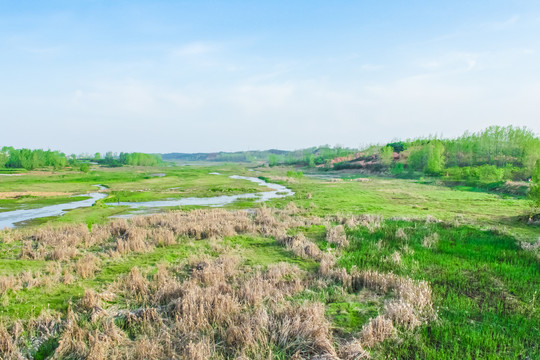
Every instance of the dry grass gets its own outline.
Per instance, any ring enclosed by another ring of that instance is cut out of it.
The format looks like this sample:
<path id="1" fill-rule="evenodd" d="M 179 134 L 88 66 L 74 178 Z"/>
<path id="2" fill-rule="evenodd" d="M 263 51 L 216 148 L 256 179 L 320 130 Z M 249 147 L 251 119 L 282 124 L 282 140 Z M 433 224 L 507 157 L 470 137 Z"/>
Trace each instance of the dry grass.
<path id="1" fill-rule="evenodd" d="M 412 330 L 423 323 L 417 317 L 415 309 L 413 305 L 403 300 L 394 300 L 386 303 L 385 306 L 385 312 L 386 316 L 396 324 L 404 327 L 410 330 Z"/>
<path id="2" fill-rule="evenodd" d="M 78 260 L 75 264 L 75 269 L 77 274 L 83 278 L 89 278 L 94 277 L 95 272 L 99 269 L 99 259 L 93 254 L 87 254 Z"/>
<path id="3" fill-rule="evenodd" d="M 324 305 L 319 303 L 310 303 L 297 306 L 288 305 L 282 309 L 278 310 L 272 322 L 272 326 L 274 341 L 282 348 L 287 350 L 291 348 L 297 350 L 294 352 L 305 356 L 314 355 L 330 355 L 335 356 L 336 352 L 333 346 L 330 330 L 330 324 L 324 316 Z"/>
<path id="4" fill-rule="evenodd" d="M 17 291 L 21 288 L 20 284 L 18 280 L 15 276 L 9 275 L 7 276 L 1 276 L 0 279 L 0 296 L 9 290 Z"/>
<path id="5" fill-rule="evenodd" d="M 378 316 L 375 318 L 370 320 L 362 329 L 360 336 L 361 342 L 363 345 L 371 348 L 381 342 L 394 335 L 396 331 L 391 320 L 383 316 Z"/>
<path id="6" fill-rule="evenodd" d="M 356 339 L 349 342 L 339 347 L 339 355 L 342 359 L 347 360 L 353 360 L 370 359 L 370 353 L 364 349 L 360 340 Z"/>
<path id="7" fill-rule="evenodd" d="M 348 239 L 347 241 L 345 230 L 343 226 L 341 225 L 337 225 L 339 226 L 332 227 L 328 229 L 326 236 L 326 241 L 329 243 L 335 244 L 338 248 L 345 248 L 350 245 L 349 244 Z"/>
<path id="8" fill-rule="evenodd" d="M 378 215 L 365 215 L 360 218 L 359 222 L 362 226 L 366 227 L 372 234 L 375 230 L 381 228 L 383 220 L 382 216 Z"/>
<path id="9" fill-rule="evenodd" d="M 181 282 L 170 270 L 161 264 L 156 275 L 150 277 L 135 268 L 115 285 L 118 292 L 133 310 L 103 310 L 103 295 L 88 289 L 76 308 L 80 311 L 101 314 L 92 318 L 93 326 L 80 320 L 80 316 L 71 310 L 59 327 L 55 321 L 39 321 L 49 334 L 54 334 L 53 328 L 61 330 L 59 345 L 53 358 L 115 358 L 119 359 L 136 358 L 144 359 L 157 358 L 207 359 L 215 355 L 233 358 L 264 359 L 270 358 L 273 350 L 278 348 L 291 356 L 295 354 L 304 358 L 337 358 L 330 324 L 324 315 L 324 304 L 318 303 L 292 304 L 286 298 L 303 290 L 309 282 L 304 273 L 295 266 L 282 263 L 269 266 L 266 270 L 247 268 L 241 265 L 236 257 L 224 255 L 214 259 L 192 259 L 188 264 L 190 276 Z M 138 334 L 134 340 L 127 338 L 113 322 L 113 318 L 122 318 L 127 327 Z M 156 289 L 161 289 L 161 295 L 153 294 Z M 5 346 L 11 346 L 8 338 Z M 146 306 L 137 308 L 142 302 Z"/>
<path id="10" fill-rule="evenodd" d="M 540 249 L 540 236 L 537 241 L 535 243 L 521 242 L 520 245 L 522 249 L 533 252 L 538 251 L 536 250 Z"/>
<path id="11" fill-rule="evenodd" d="M 314 243 L 306 238 L 302 232 L 297 235 L 293 236 L 286 236 L 283 238 L 277 240 L 287 248 L 287 249 L 291 251 L 296 255 L 303 258 L 308 259 L 320 260 L 322 257 L 322 253 L 318 246 Z"/>
<path id="12" fill-rule="evenodd" d="M 19 242 L 22 247 L 20 258 L 49 260 L 42 273 L 26 271 L 19 274 L 0 277 L 0 294 L 36 286 L 53 286 L 56 281 L 70 284 L 77 280 L 93 278 L 103 262 L 116 261 L 124 255 L 153 251 L 156 246 L 165 247 L 176 244 L 179 238 L 210 239 L 211 250 L 222 254 L 215 258 L 208 256 L 195 256 L 176 266 L 158 265 L 157 270 L 135 267 L 108 287 L 106 292 L 87 289 L 82 297 L 61 320 L 58 314 L 45 312 L 27 323 L 26 330 L 42 342 L 53 336 L 60 339 L 53 358 L 168 359 L 206 359 L 210 358 L 269 359 L 277 349 L 293 359 L 364 359 L 370 356 L 366 349 L 396 334 L 395 327 L 411 330 L 430 320 L 436 315 L 433 309 L 429 284 L 393 274 L 374 271 L 346 270 L 337 266 L 337 257 L 348 244 L 344 227 L 364 226 L 373 231 L 381 226 L 382 218 L 377 216 L 340 215 L 326 219 L 304 216 L 295 203 L 289 203 L 283 210 L 260 207 L 254 213 L 216 209 L 175 212 L 115 220 L 107 224 L 93 227 L 91 232 L 85 225 L 40 228 L 34 232 L 14 231 L 2 232 L 2 238 L 5 243 Z M 343 294 L 352 294 L 366 287 L 389 298 L 382 313 L 364 326 L 358 339 L 342 339 L 325 316 L 325 305 L 317 302 L 296 303 L 290 298 L 306 289 L 322 289 L 335 281 Z M 309 274 L 294 265 L 283 263 L 271 264 L 265 268 L 245 266 L 241 257 L 226 254 L 229 250 L 219 239 L 237 234 L 249 234 L 271 237 L 299 257 L 320 262 L 318 272 Z M 287 234 L 287 229 L 324 223 L 328 227 L 327 240 L 338 248 L 325 253 L 302 233 L 292 236 Z M 0 325 L 0 356 L 18 354 L 20 346 L 29 346 L 30 342 L 18 342 Z M 398 265 L 401 261 L 401 253 L 395 252 L 390 259 Z M 399 229 L 395 237 L 406 239 L 405 230 Z M 331 222 L 341 225 L 329 226 Z"/>
<path id="13" fill-rule="evenodd" d="M 151 231 L 150 236 L 156 246 L 170 246 L 175 244 L 176 242 L 176 237 L 173 231 L 169 229 L 161 228 L 156 228 Z"/>
<path id="14" fill-rule="evenodd" d="M 400 252 L 396 251 L 394 251 L 389 257 L 387 260 L 388 261 L 396 265 L 396 266 L 400 266 L 402 261 L 401 255 Z"/>
<path id="15" fill-rule="evenodd" d="M 396 232 L 395 236 L 397 239 L 406 240 L 408 239 L 408 237 L 403 228 L 398 228 L 398 230 Z"/>
<path id="16" fill-rule="evenodd" d="M 18 350 L 14 340 L 7 330 L 3 324 L 0 324 L 0 354 L 1 358 L 9 359 L 13 359 L 17 358 Z"/>
<path id="17" fill-rule="evenodd" d="M 422 242 L 422 246 L 428 248 L 432 248 L 436 247 L 439 241 L 439 237 L 438 233 L 434 233 L 425 237 L 424 238 Z"/>
<path id="18" fill-rule="evenodd" d="M 25 196 L 42 197 L 63 196 L 68 196 L 72 195 L 72 193 L 62 192 L 45 192 L 29 191 L 26 191 L 22 192 L 0 192 L 0 199 L 8 199 L 19 198 Z"/>

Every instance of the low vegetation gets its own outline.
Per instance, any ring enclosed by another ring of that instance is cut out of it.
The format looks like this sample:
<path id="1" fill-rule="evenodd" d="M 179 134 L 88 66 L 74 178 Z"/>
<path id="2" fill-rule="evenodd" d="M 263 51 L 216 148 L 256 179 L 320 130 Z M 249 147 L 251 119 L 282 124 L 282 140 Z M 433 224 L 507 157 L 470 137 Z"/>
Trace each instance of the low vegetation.
<path id="1" fill-rule="evenodd" d="M 282 210 L 263 207 L 253 213 L 215 209 L 174 212 L 114 220 L 101 226 L 71 225 L 2 231 L 0 243 L 3 253 L 0 287 L 3 310 L 0 328 L 0 352 L 4 358 L 173 358 L 190 359 L 229 358 L 278 359 L 299 358 L 354 359 L 389 357 L 408 358 L 412 354 L 425 358 L 511 357 L 532 358 L 538 355 L 538 313 L 535 289 L 539 287 L 538 250 L 523 250 L 512 237 L 428 218 L 423 220 L 399 219 L 354 215 L 312 216 L 292 202 Z"/>

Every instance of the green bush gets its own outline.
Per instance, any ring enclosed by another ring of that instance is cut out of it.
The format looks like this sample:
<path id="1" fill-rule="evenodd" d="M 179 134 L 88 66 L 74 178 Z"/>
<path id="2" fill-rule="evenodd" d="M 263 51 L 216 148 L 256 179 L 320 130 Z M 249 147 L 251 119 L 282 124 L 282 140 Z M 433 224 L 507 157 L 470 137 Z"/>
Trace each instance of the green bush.
<path id="1" fill-rule="evenodd" d="M 90 167 L 88 163 L 82 163 L 79 168 L 81 172 L 88 173 L 90 171 Z"/>
<path id="2" fill-rule="evenodd" d="M 392 174 L 397 176 L 403 174 L 405 170 L 404 165 L 405 164 L 400 163 L 396 163 L 392 169 Z"/>
<path id="3" fill-rule="evenodd" d="M 286 175 L 288 176 L 286 177 L 301 178 L 303 177 L 303 172 L 301 171 L 287 171 Z"/>

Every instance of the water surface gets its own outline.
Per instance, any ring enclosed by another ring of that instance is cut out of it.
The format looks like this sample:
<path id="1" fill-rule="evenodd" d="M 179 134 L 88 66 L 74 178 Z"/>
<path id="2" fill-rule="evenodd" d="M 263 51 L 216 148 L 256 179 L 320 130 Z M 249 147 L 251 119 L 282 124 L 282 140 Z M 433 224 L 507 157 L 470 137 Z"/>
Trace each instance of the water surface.
<path id="1" fill-rule="evenodd" d="M 125 206 L 139 210 L 132 214 L 126 214 L 122 217 L 128 217 L 145 212 L 143 209 L 167 207 L 192 205 L 218 207 L 227 205 L 241 199 L 254 199 L 255 202 L 261 202 L 284 197 L 294 195 L 294 192 L 286 187 L 278 184 L 268 183 L 258 178 L 234 175 L 229 178 L 250 181 L 271 189 L 271 191 L 265 191 L 235 195 L 227 195 L 211 197 L 193 197 L 142 202 L 123 202 L 111 203 L 108 205 Z M 97 200 L 105 198 L 109 194 L 103 193 L 90 193 L 85 195 L 89 197 L 88 199 L 61 204 L 51 205 L 33 209 L 24 209 L 5 212 L 0 213 L 0 229 L 7 227 L 14 227 L 21 222 L 39 218 L 64 215 L 66 211 L 79 208 L 92 206 Z M 97 184 L 101 190 L 106 188 Z"/>
<path id="2" fill-rule="evenodd" d="M 194 205 L 216 207 L 224 206 L 232 203 L 240 199 L 255 199 L 255 202 L 264 202 L 275 198 L 279 198 L 294 195 L 294 192 L 283 185 L 268 183 L 258 178 L 234 175 L 229 178 L 250 181 L 266 187 L 272 189 L 271 191 L 263 191 L 256 193 L 250 193 L 234 195 L 227 195 L 212 197 L 192 197 L 142 202 L 123 202 L 111 203 L 110 205 L 128 206 L 132 208 L 153 208 L 179 206 Z"/>
<path id="3" fill-rule="evenodd" d="M 66 211 L 78 208 L 91 206 L 98 200 L 107 197 L 107 194 L 103 193 L 90 193 L 82 195 L 82 196 L 88 196 L 88 199 L 60 204 L 50 205 L 39 208 L 14 210 L 0 213 L 0 229 L 14 227 L 21 222 L 39 218 L 63 215 Z M 100 189 L 105 189 L 101 185 L 95 185 L 100 187 Z M 81 195 L 75 195 L 80 197 Z"/>

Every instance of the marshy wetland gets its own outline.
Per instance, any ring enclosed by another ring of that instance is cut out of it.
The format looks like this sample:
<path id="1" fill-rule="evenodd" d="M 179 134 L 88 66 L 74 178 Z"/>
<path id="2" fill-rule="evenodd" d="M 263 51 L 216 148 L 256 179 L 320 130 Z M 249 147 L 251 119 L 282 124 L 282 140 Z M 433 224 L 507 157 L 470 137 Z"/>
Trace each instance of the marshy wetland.
<path id="1" fill-rule="evenodd" d="M 335 172 L 320 176 L 305 176 L 287 167 L 257 167 L 256 172 L 243 166 L 222 164 L 213 166 L 182 166 L 106 168 L 95 165 L 89 173 L 70 170 L 31 172 L 0 179 L 1 214 L 64 204 L 74 200 L 94 202 L 92 206 L 73 208 L 58 216 L 40 218 L 0 232 L 0 352 L 3 358 L 232 359 L 301 359 L 426 358 L 434 359 L 499 358 L 531 358 L 539 357 L 540 327 L 537 297 L 540 286 L 539 225 L 522 220 L 530 210 L 530 202 L 524 197 L 465 190 L 420 181 Z M 137 215 L 137 204 L 152 204 L 151 214 Z M 90 198 L 96 190 L 95 184 L 102 184 L 98 199 Z M 209 199 L 205 206 L 184 199 Z M 215 199 L 228 199 L 216 205 Z"/>

